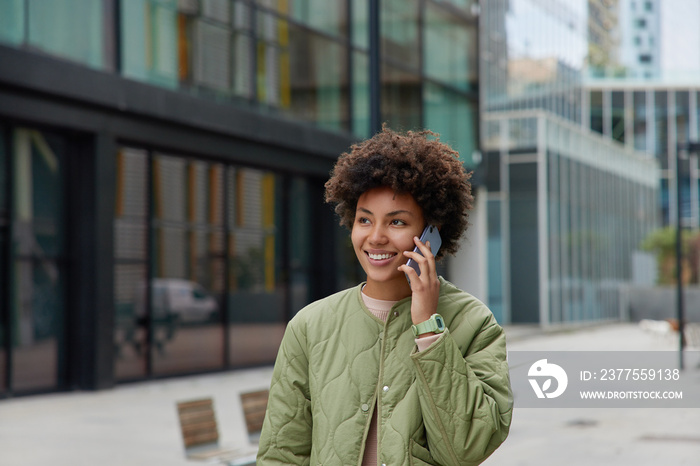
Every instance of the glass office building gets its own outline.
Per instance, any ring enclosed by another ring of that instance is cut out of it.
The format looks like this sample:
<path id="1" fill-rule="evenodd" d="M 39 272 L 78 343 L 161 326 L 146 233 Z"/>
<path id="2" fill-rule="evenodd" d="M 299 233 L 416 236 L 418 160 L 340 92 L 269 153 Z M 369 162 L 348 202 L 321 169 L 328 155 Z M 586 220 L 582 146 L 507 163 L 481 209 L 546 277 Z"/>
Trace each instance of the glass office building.
<path id="1" fill-rule="evenodd" d="M 7 0 L 0 3 L 0 396 L 76 388 L 106 388 L 123 381 L 218 370 L 273 362 L 286 321 L 306 303 L 361 280 L 347 236 L 323 200 L 323 185 L 337 156 L 384 121 L 396 129 L 430 128 L 458 150 L 469 169 L 476 165 L 478 100 L 476 44 L 478 16 L 474 1 L 264 0 Z"/>
<path id="2" fill-rule="evenodd" d="M 483 144 L 487 166 L 486 184 L 488 189 L 489 304 L 492 310 L 505 322 L 551 325 L 588 321 L 619 320 L 622 314 L 624 285 L 632 279 L 632 255 L 646 235 L 658 224 L 657 203 L 659 170 L 655 161 L 640 157 L 634 152 L 543 110 L 486 114 L 483 124 Z"/>
<path id="3" fill-rule="evenodd" d="M 615 68 L 615 54 L 605 48 L 615 46 L 616 1 L 496 0 L 482 3 L 480 35 L 481 118 L 481 138 L 488 195 L 488 304 L 502 322 L 549 325 L 620 319 L 621 291 L 631 279 L 632 254 L 643 238 L 659 224 L 658 205 L 659 168 L 657 162 L 632 145 L 622 145 L 588 129 L 588 121 L 593 121 L 592 96 L 583 91 L 589 71 Z"/>
<path id="4" fill-rule="evenodd" d="M 585 103 L 582 124 L 587 125 L 594 131 L 629 148 L 644 154 L 649 158 L 657 160 L 661 168 L 659 185 L 660 189 L 661 219 L 664 224 L 676 225 L 679 210 L 676 199 L 676 163 L 680 163 L 680 175 L 681 203 L 680 208 L 681 224 L 686 228 L 700 228 L 700 219 L 698 154 L 687 154 L 682 149 L 684 143 L 700 141 L 700 86 L 694 85 L 655 83 L 627 83 L 620 81 L 608 80 L 588 83 L 582 91 L 582 99 Z"/>

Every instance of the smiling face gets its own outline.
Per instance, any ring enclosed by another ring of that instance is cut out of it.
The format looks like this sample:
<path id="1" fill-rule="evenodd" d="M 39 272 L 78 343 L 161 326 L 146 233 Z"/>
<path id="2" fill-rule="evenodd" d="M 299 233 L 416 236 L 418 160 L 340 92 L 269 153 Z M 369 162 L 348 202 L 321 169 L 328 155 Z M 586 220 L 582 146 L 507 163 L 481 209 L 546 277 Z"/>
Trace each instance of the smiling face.
<path id="1" fill-rule="evenodd" d="M 365 294 L 375 299 L 398 300 L 411 295 L 411 289 L 403 272 L 398 270 L 399 266 L 407 262 L 407 257 L 403 256 L 404 251 L 412 250 L 415 246 L 413 238 L 420 235 L 425 225 L 422 210 L 411 194 L 396 194 L 390 187 L 379 187 L 367 191 L 359 197 L 351 237 L 354 249 L 358 259 L 367 276 L 367 284 L 364 289 Z"/>

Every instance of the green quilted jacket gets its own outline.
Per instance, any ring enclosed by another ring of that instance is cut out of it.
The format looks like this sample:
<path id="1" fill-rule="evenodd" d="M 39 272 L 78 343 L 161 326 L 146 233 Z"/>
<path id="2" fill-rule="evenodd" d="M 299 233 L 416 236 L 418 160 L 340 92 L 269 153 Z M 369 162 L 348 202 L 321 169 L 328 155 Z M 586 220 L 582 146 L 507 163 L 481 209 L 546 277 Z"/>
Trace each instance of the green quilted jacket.
<path id="1" fill-rule="evenodd" d="M 307 306 L 290 321 L 283 339 L 273 373 L 268 407 L 260 442 L 257 465 L 360 465 L 373 410 L 378 409 L 378 465 L 450 465 L 459 466 L 479 464 L 507 438 L 512 414 L 512 396 L 506 359 L 505 335 L 488 308 L 477 299 L 441 278 L 441 287 L 438 310 L 445 320 L 447 329 L 433 345 L 419 353 L 411 330 L 410 297 L 396 303 L 385 323 L 374 317 L 364 305 L 361 296 L 361 285 L 335 294 Z"/>

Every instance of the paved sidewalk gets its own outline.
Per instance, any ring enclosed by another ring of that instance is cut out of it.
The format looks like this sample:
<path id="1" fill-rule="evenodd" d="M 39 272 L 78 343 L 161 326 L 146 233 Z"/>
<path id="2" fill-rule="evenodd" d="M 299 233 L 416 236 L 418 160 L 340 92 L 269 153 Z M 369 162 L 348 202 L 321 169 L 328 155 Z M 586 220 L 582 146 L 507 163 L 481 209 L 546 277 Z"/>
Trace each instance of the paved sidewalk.
<path id="1" fill-rule="evenodd" d="M 518 408 L 516 403 L 510 434 L 506 442 L 483 464 L 497 466 L 545 466 L 670 465 L 700 465 L 700 409 L 666 409 L 660 408 L 626 409 L 577 408 L 553 409 Z M 657 334 L 642 330 L 638 324 L 612 324 L 603 326 L 536 334 L 524 327 L 507 329 L 509 351 L 678 351 L 678 336 Z M 700 368 L 688 365 L 689 354 L 686 359 L 687 374 L 700 384 Z M 697 362 L 697 350 L 692 359 Z"/>
<path id="2" fill-rule="evenodd" d="M 164 465 L 191 466 L 198 464 L 184 458 L 175 405 L 177 401 L 209 396 L 214 398 L 223 443 L 235 447 L 247 447 L 247 440 L 238 393 L 268 387 L 272 371 L 270 367 L 122 385 L 110 390 L 94 392 L 76 392 L 0 400 L 0 466 L 79 466 L 83 465 L 118 466 Z M 506 443 L 484 464 L 495 465 L 695 465 L 700 464 L 700 409 L 520 409 L 516 407 L 511 433 Z M 543 332 L 535 327 L 507 327 L 509 350 L 676 350 L 677 339 L 648 333 L 635 324 L 612 324 L 603 326 L 555 332 Z"/>

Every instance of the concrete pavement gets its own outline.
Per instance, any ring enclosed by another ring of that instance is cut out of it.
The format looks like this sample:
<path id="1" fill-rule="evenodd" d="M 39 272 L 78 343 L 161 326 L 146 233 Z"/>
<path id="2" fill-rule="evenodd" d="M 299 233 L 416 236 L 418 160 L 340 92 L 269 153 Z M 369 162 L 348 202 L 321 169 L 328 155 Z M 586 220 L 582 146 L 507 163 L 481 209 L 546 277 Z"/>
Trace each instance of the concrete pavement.
<path id="1" fill-rule="evenodd" d="M 248 446 L 238 393 L 268 387 L 272 371 L 271 366 L 253 369 L 129 384 L 98 392 L 73 392 L 0 400 L 0 466 L 79 465 L 119 466 L 164 465 L 182 466 L 198 464 L 185 459 L 175 407 L 177 401 L 209 396 L 214 398 L 222 444 L 243 449 Z M 687 465 L 700 465 L 700 409 L 518 409 L 516 404 L 510 437 L 484 464 L 495 465 Z M 544 332 L 535 327 L 510 327 L 506 329 L 509 351 L 563 350 L 675 350 L 678 342 L 672 337 L 648 333 L 635 324 L 610 324 L 555 332 Z"/>

